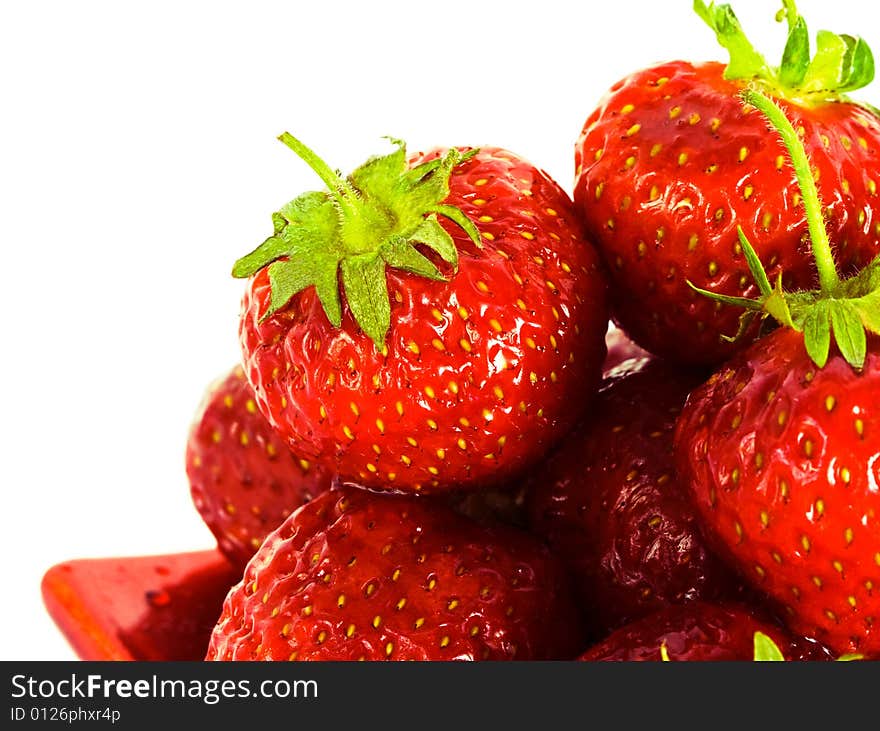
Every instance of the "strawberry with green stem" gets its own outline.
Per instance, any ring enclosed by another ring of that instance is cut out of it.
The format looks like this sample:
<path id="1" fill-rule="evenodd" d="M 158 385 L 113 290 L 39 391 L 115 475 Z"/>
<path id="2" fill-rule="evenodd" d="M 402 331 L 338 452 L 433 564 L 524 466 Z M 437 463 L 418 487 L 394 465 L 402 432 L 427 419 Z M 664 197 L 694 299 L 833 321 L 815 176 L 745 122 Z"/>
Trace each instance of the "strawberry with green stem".
<path id="1" fill-rule="evenodd" d="M 784 608 L 791 628 L 803 635 L 815 637 L 838 653 L 859 652 L 869 657 L 880 655 L 880 404 L 880 256 L 850 279 L 839 278 L 809 158 L 792 123 L 773 101 L 755 89 L 743 94 L 746 103 L 760 111 L 778 132 L 792 160 L 804 206 L 820 287 L 819 291 L 785 291 L 778 275 L 773 285 L 743 229 L 738 235 L 760 294 L 755 300 L 697 290 L 716 302 L 744 307 L 742 331 L 757 317 L 773 316 L 781 326 L 736 357 L 691 394 L 676 427 L 675 450 L 679 472 L 688 481 L 710 538 L 744 576 Z"/>
<path id="2" fill-rule="evenodd" d="M 695 12 L 713 29 L 730 56 L 729 64 L 673 61 L 636 72 L 614 86 L 587 120 L 576 148 L 575 202 L 606 264 L 611 279 L 612 317 L 641 347 L 679 362 L 711 364 L 723 361 L 757 334 L 756 328 L 734 344 L 721 338 L 736 323 L 736 315 L 687 288 L 688 279 L 707 290 L 730 296 L 751 297 L 756 291 L 737 232 L 738 226 L 754 242 L 773 280 L 781 273 L 791 288 L 813 287 L 814 273 L 807 257 L 806 223 L 800 207 L 790 164 L 768 137 L 758 115 L 742 115 L 738 93 L 752 84 L 782 103 L 807 147 L 826 209 L 827 223 L 838 245 L 835 253 L 840 271 L 853 272 L 868 264 L 880 251 L 880 120 L 873 109 L 851 102 L 846 95 L 872 81 L 875 62 L 863 40 L 820 30 L 812 59 L 806 23 L 789 0 L 779 18 L 788 20 L 788 39 L 780 66 L 772 67 L 746 37 L 730 6 L 694 1 Z"/>
<path id="3" fill-rule="evenodd" d="M 541 537 L 567 565 L 589 630 L 597 637 L 670 604 L 736 598 L 742 594 L 742 581 L 708 548 L 686 485 L 676 476 L 672 446 L 675 423 L 690 390 L 699 384 L 703 377 L 657 359 L 642 358 L 624 362 L 605 376 L 588 418 L 574 427 L 549 457 L 533 471 L 525 489 L 530 532 Z"/>
<path id="4" fill-rule="evenodd" d="M 341 479 L 376 488 L 429 493 L 472 488 L 502 482 L 539 459 L 579 415 L 596 389 L 605 352 L 603 337 L 607 321 L 603 280 L 595 251 L 584 238 L 567 195 L 547 175 L 511 152 L 495 148 L 437 151 L 408 160 L 403 143 L 343 178 L 291 135 L 280 138 L 318 173 L 328 189 L 301 195 L 274 215 L 275 231 L 259 248 L 235 263 L 234 276 L 250 278 L 243 302 L 240 330 L 245 366 L 260 408 L 274 428 L 303 456 L 329 460 Z"/>

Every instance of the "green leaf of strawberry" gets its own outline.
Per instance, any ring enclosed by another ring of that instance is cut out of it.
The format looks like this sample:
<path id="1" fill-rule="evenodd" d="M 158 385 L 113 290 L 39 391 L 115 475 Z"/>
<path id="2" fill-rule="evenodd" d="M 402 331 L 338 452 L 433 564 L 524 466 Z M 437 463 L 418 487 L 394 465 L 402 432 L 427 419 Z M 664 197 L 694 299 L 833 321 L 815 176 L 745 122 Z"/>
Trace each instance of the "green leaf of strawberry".
<path id="1" fill-rule="evenodd" d="M 736 79 L 771 75 L 771 71 L 764 58 L 754 47 L 745 34 L 731 6 L 727 4 L 717 5 L 711 1 L 708 6 L 701 0 L 694 0 L 693 9 L 716 34 L 719 44 L 730 52 L 730 61 L 724 77 Z"/>
<path id="2" fill-rule="evenodd" d="M 824 367 L 828 358 L 831 338 L 830 321 L 827 304 L 822 302 L 808 312 L 804 320 L 803 329 L 805 346 L 810 357 L 819 367 Z"/>
<path id="3" fill-rule="evenodd" d="M 743 114 L 739 94 L 748 85 L 780 101 L 806 146 L 825 202 L 824 219 L 839 245 L 833 253 L 842 272 L 862 270 L 878 253 L 877 182 L 880 178 L 880 117 L 843 96 L 870 79 L 874 61 L 866 45 L 854 36 L 820 32 L 817 45 L 792 0 L 786 0 L 776 20 L 788 23 L 788 38 L 778 67 L 753 48 L 729 5 L 697 0 L 693 7 L 729 52 L 731 63 L 672 61 L 642 69 L 619 80 L 587 117 L 575 150 L 575 201 L 588 232 L 604 258 L 611 287 L 613 320 L 638 344 L 654 354 L 684 363 L 717 364 L 748 345 L 765 327 L 758 314 L 768 314 L 801 327 L 805 312 L 797 310 L 793 294 L 784 299 L 764 286 L 754 266 L 749 277 L 740 238 L 748 236 L 767 265 L 767 277 L 773 284 L 783 270 L 787 289 L 811 288 L 816 275 L 809 258 L 803 256 L 805 220 L 797 191 L 791 192 L 791 166 L 774 143 L 764 144 L 764 117 L 756 113 Z M 767 305 L 747 311 L 737 328 L 736 313 L 698 296 L 684 285 L 688 280 L 708 291 L 731 297 L 754 297 L 758 280 Z"/>
<path id="4" fill-rule="evenodd" d="M 350 309 L 356 320 L 367 335 L 379 346 L 390 324 L 390 306 L 385 279 L 385 260 L 374 254 L 365 254 L 342 259 L 342 279 Z"/>
<path id="5" fill-rule="evenodd" d="M 747 254 L 761 294 L 746 306 L 750 314 L 771 315 L 784 325 L 746 350 L 692 393 L 676 427 L 676 463 L 702 515 L 704 524 L 728 560 L 770 597 L 784 605 L 791 628 L 825 644 L 837 653 L 860 651 L 870 658 L 880 650 L 880 636 L 873 624 L 879 605 L 873 580 L 856 567 L 880 565 L 880 547 L 876 519 L 880 512 L 876 482 L 877 389 L 880 382 L 880 341 L 877 336 L 880 272 L 876 258 L 863 272 L 843 282 L 839 277 L 809 161 L 798 134 L 782 110 L 764 94 L 752 89 L 744 94 L 746 103 L 762 112 L 782 139 L 791 158 L 802 197 L 819 284 L 818 290 L 787 292 L 780 286 L 767 296 L 765 275 L 753 252 Z"/>
<path id="6" fill-rule="evenodd" d="M 457 269 L 458 261 L 457 250 L 451 237 L 438 221 L 436 214 L 430 214 L 411 235 L 411 241 L 423 244 L 437 253 L 443 260 Z"/>
<path id="7" fill-rule="evenodd" d="M 809 34 L 804 19 L 797 15 L 795 11 L 793 20 L 789 12 L 789 20 L 790 26 L 789 33 L 783 54 L 779 75 L 780 82 L 787 87 L 796 88 L 802 83 L 810 63 L 810 47 Z"/>
<path id="8" fill-rule="evenodd" d="M 445 279 L 437 266 L 415 248 L 420 243 L 435 252 L 442 260 L 456 269 L 459 257 L 451 237 L 440 225 L 437 215 L 446 217 L 462 228 L 477 247 L 481 246 L 478 229 L 459 209 L 442 203 L 449 194 L 449 177 L 453 168 L 477 152 L 462 153 L 454 147 L 443 157 L 410 169 L 407 165 L 405 144 L 392 138 L 395 149 L 387 155 L 372 158 L 344 179 L 305 145 L 287 132 L 278 138 L 308 163 L 328 187 L 325 192 L 308 192 L 291 201 L 273 216 L 275 233 L 254 250 L 234 263 L 233 277 L 247 278 L 268 265 L 272 291 L 271 302 L 262 319 L 270 317 L 306 287 L 314 286 L 329 322 L 338 327 L 343 316 L 339 292 L 339 273 L 348 305 L 360 328 L 381 348 L 390 323 L 390 309 L 385 274 L 387 266 L 435 280 Z"/>

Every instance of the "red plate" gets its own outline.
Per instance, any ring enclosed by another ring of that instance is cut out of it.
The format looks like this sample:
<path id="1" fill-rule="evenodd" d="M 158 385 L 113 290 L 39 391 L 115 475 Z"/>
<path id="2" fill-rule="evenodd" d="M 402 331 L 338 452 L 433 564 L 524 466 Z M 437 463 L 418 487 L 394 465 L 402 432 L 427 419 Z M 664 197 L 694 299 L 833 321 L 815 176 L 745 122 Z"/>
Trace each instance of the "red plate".
<path id="1" fill-rule="evenodd" d="M 210 634 L 219 615 L 227 592 L 241 577 L 217 550 L 154 556 L 71 560 L 48 569 L 42 581 L 43 598 L 49 613 L 81 660 L 204 660 Z"/>

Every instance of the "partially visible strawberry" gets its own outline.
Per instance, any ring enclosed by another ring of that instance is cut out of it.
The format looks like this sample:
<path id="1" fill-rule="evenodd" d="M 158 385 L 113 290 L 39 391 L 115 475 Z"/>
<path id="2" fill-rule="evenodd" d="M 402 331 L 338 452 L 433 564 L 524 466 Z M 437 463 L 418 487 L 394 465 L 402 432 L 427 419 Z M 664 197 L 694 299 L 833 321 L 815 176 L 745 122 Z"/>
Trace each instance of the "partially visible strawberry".
<path id="1" fill-rule="evenodd" d="M 381 494 L 346 486 L 326 492 L 298 510 L 268 538 L 246 568 L 242 582 L 230 591 L 208 649 L 208 660 L 450 660 L 571 659 L 582 649 L 582 636 L 563 570 L 541 544 L 521 531 L 503 527 L 485 528 L 433 501 L 415 497 Z"/>
<path id="2" fill-rule="evenodd" d="M 837 351 L 820 370 L 807 355 L 803 334 L 783 328 L 764 338 L 720 370 L 692 396 L 677 428 L 680 469 L 692 488 L 710 534 L 753 584 L 787 606 L 793 628 L 821 639 L 841 653 L 857 651 L 880 656 L 880 474 L 876 436 L 880 431 L 880 342 L 872 338 L 863 370 L 856 373 Z"/>
<path id="3" fill-rule="evenodd" d="M 292 136 L 281 138 L 319 173 L 329 189 L 300 196 L 275 215 L 276 234 L 235 265 L 234 275 L 251 277 L 243 301 L 240 333 L 247 373 L 262 413 L 299 453 L 332 457 L 341 479 L 374 488 L 427 493 L 478 488 L 501 483 L 538 460 L 573 423 L 595 391 L 605 351 L 603 339 L 607 321 L 604 286 L 594 249 L 584 238 L 567 195 L 551 178 L 523 159 L 500 148 L 438 151 L 408 161 L 402 143 L 389 155 L 371 160 L 343 179 Z"/>
<path id="4" fill-rule="evenodd" d="M 790 636 L 782 629 L 756 616 L 751 610 L 735 605 L 726 606 L 700 602 L 668 607 L 619 629 L 591 648 L 578 659 L 585 661 L 748 661 L 760 659 L 811 660 L 831 660 L 830 653 L 818 643 Z M 766 637 L 783 657 L 761 657 Z"/>
<path id="5" fill-rule="evenodd" d="M 675 422 L 690 389 L 700 381 L 699 377 L 655 360 L 640 359 L 620 366 L 615 376 L 606 380 L 591 410 L 591 417 L 574 429 L 557 450 L 532 476 L 527 494 L 530 531 L 545 538 L 552 550 L 568 564 L 591 632 L 597 636 L 670 604 L 736 596 L 741 582 L 708 550 L 699 526 L 699 517 L 674 469 L 672 442 Z"/>
<path id="6" fill-rule="evenodd" d="M 195 506 L 218 541 L 220 549 L 237 565 L 243 568 L 268 533 L 273 530 L 295 509 L 330 486 L 331 474 L 322 464 L 295 455 L 269 425 L 256 406 L 253 392 L 240 367 L 236 367 L 209 387 L 191 427 L 186 449 L 186 469 Z"/>
<path id="7" fill-rule="evenodd" d="M 742 241 L 761 295 L 756 301 L 714 299 L 749 308 L 745 316 L 772 314 L 782 326 L 735 357 L 691 395 L 676 428 L 675 446 L 678 470 L 692 491 L 709 535 L 752 583 L 786 607 L 788 625 L 801 634 L 815 637 L 837 652 L 880 657 L 880 359 L 880 257 L 849 281 L 839 279 L 808 159 L 795 130 L 782 111 L 765 96 L 750 91 L 745 100 L 761 110 L 779 132 L 793 160 L 810 227 L 810 236 L 821 290 L 790 293 L 772 286 L 747 238 Z"/>
<path id="8" fill-rule="evenodd" d="M 870 109 L 848 101 L 844 94 L 870 83 L 875 69 L 870 51 L 862 40 L 821 31 L 817 38 L 818 51 L 811 64 L 807 27 L 790 0 L 785 2 L 790 31 L 782 66 L 772 69 L 749 43 L 729 6 L 697 2 L 693 5 L 730 53 L 730 64 L 676 61 L 641 70 L 616 83 L 587 120 L 576 147 L 575 201 L 606 264 L 612 281 L 612 316 L 640 346 L 669 359 L 687 363 L 715 364 L 727 358 L 748 340 L 731 343 L 721 338 L 736 332 L 736 315 L 690 290 L 688 280 L 709 291 L 732 296 L 754 296 L 756 292 L 736 229 L 740 226 L 767 265 L 771 281 L 781 273 L 792 288 L 811 287 L 815 281 L 805 241 L 807 225 L 799 205 L 792 169 L 773 138 L 767 136 L 762 115 L 743 112 L 738 93 L 748 86 L 758 87 L 782 101 L 810 154 L 832 234 L 838 245 L 835 255 L 842 272 L 850 272 L 866 265 L 880 250 L 880 118 Z"/>
<path id="9" fill-rule="evenodd" d="M 211 633 L 230 587 L 240 579 L 240 573 L 216 549 L 166 555 L 71 560 L 51 567 L 42 578 L 41 591 L 47 611 L 80 659 L 91 661 L 120 660 L 147 661 L 194 661 L 203 659 Z"/>

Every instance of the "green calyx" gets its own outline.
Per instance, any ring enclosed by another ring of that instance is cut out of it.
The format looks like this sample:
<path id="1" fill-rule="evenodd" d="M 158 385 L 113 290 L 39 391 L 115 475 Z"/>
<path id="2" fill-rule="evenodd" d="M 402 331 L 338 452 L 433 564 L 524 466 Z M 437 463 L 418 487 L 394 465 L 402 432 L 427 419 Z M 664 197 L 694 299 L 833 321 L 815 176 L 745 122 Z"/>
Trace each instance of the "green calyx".
<path id="1" fill-rule="evenodd" d="M 390 305 L 385 273 L 388 266 L 434 280 L 446 280 L 439 267 L 418 248 L 430 249 L 455 272 L 459 255 L 451 235 L 441 226 L 438 215 L 449 219 L 464 230 L 477 247 L 481 246 L 479 233 L 473 222 L 459 209 L 443 202 L 449 193 L 449 178 L 454 168 L 477 153 L 475 149 L 465 154 L 453 148 L 440 158 L 409 168 L 404 142 L 391 139 L 395 149 L 387 155 L 373 157 L 346 177 L 335 171 L 298 139 L 286 132 L 278 138 L 312 168 L 328 188 L 324 191 L 304 193 L 273 214 L 274 234 L 234 264 L 232 276 L 246 279 L 268 265 L 271 294 L 264 320 L 286 305 L 295 294 L 313 285 L 329 322 L 338 328 L 342 319 L 339 276 L 350 312 L 363 331 L 381 348 L 390 325 Z"/>
<path id="2" fill-rule="evenodd" d="M 779 67 L 771 66 L 749 41 L 730 5 L 694 0 L 693 7 L 697 14 L 715 33 L 721 46 L 729 52 L 730 60 L 725 73 L 725 79 L 748 80 L 763 84 L 773 95 L 806 104 L 831 100 L 868 85 L 874 79 L 874 59 L 870 49 L 862 38 L 821 30 L 816 35 L 816 53 L 811 56 L 810 39 L 805 20 L 798 13 L 794 0 L 782 0 L 782 9 L 776 14 L 776 20 L 788 24 L 788 36 Z"/>
<path id="3" fill-rule="evenodd" d="M 753 643 L 754 649 L 753 660 L 757 662 L 766 661 L 785 661 L 784 655 L 772 638 L 760 631 L 755 631 L 753 639 Z M 836 661 L 843 662 L 860 661 L 865 659 L 863 655 L 859 653 L 849 653 L 837 657 Z"/>
<path id="4" fill-rule="evenodd" d="M 771 316 L 781 324 L 803 333 L 807 353 L 818 367 L 824 367 L 828 359 L 832 337 L 844 359 L 856 370 L 864 365 L 867 348 L 867 333 L 880 334 L 880 255 L 851 279 L 841 280 L 837 271 L 823 216 L 823 209 L 803 144 L 788 118 L 775 102 L 759 91 L 748 89 L 742 95 L 744 103 L 760 111 L 779 135 L 791 159 L 802 198 L 820 287 L 817 291 L 786 292 L 782 287 L 781 274 L 775 283 L 771 284 L 756 252 L 742 230 L 738 228 L 740 243 L 760 295 L 754 299 L 725 296 L 698 288 L 689 282 L 692 288 L 715 301 L 744 308 L 738 334 L 728 340 L 735 340 L 748 330 L 755 318 Z"/>

